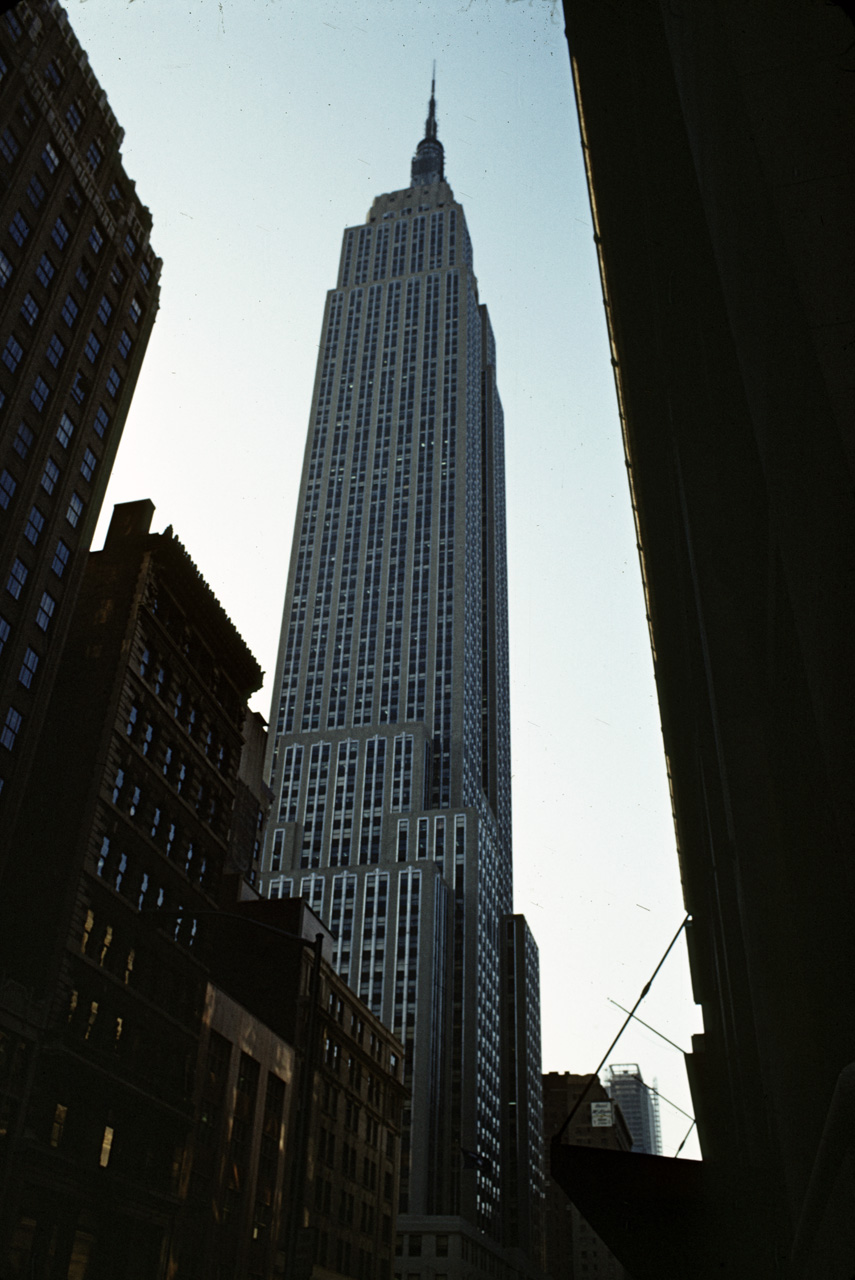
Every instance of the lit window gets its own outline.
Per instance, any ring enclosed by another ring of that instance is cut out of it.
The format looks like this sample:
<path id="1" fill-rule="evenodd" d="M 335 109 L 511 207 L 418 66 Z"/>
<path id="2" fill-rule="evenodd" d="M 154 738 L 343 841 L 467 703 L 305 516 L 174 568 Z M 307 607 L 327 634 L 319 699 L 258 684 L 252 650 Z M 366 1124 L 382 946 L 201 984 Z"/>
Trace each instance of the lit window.
<path id="1" fill-rule="evenodd" d="M 66 114 L 66 118 L 73 132 L 77 132 L 82 122 L 82 117 L 80 109 L 76 103 L 72 103 L 69 107 Z"/>
<path id="2" fill-rule="evenodd" d="M 99 304 L 97 312 L 98 318 L 106 325 L 111 314 L 112 308 L 110 303 L 106 296 L 103 296 Z"/>
<path id="3" fill-rule="evenodd" d="M 60 470 L 57 464 L 52 458 L 48 457 L 46 461 L 44 472 L 41 481 L 41 485 L 49 495 L 53 493 L 56 484 L 60 477 Z"/>
<path id="4" fill-rule="evenodd" d="M 54 265 L 47 254 L 42 254 L 40 261 L 36 268 L 36 276 L 40 283 L 47 289 L 50 284 L 55 271 Z"/>
<path id="5" fill-rule="evenodd" d="M 58 167 L 60 162 L 58 154 L 51 142 L 47 142 L 42 154 L 42 160 L 46 168 L 50 174 L 54 173 Z"/>
<path id="6" fill-rule="evenodd" d="M 56 334 L 53 334 L 49 342 L 46 353 L 49 361 L 54 367 L 58 367 L 60 361 L 64 353 L 64 346 Z"/>
<path id="7" fill-rule="evenodd" d="M 58 217 L 52 230 L 51 235 L 54 242 L 60 250 L 64 249 L 69 237 L 69 231 L 67 226 L 61 217 Z"/>
<path id="8" fill-rule="evenodd" d="M 14 337 L 10 335 L 1 357 L 4 363 L 11 372 L 15 371 L 20 361 L 23 357 L 23 349 Z"/>
<path id="9" fill-rule="evenodd" d="M 90 332 L 85 344 L 85 354 L 89 361 L 94 364 L 100 350 L 101 344 L 93 332 Z"/>
<path id="10" fill-rule="evenodd" d="M 37 177 L 33 175 L 27 187 L 27 194 L 31 204 L 36 209 L 40 208 L 45 196 L 45 190 Z"/>
<path id="11" fill-rule="evenodd" d="M 106 1168 L 109 1162 L 114 1133 L 114 1129 L 110 1126 L 105 1126 L 102 1142 L 99 1163 L 102 1168 Z"/>
<path id="12" fill-rule="evenodd" d="M 0 507 L 7 510 L 16 488 L 16 483 L 14 479 L 8 471 L 4 469 L 0 475 Z"/>
<path id="13" fill-rule="evenodd" d="M 51 1147 L 58 1148 L 61 1143 L 67 1115 L 67 1106 L 57 1103 L 53 1121 L 50 1142 Z"/>
<path id="14" fill-rule="evenodd" d="M 61 314 L 66 324 L 69 328 L 73 327 L 75 321 L 79 310 L 78 306 L 72 296 L 68 294 L 62 308 Z"/>
<path id="15" fill-rule="evenodd" d="M 72 527 L 76 527 L 84 508 L 84 503 L 75 490 L 71 496 L 68 509 L 66 516 L 67 521 Z"/>
<path id="16" fill-rule="evenodd" d="M 23 300 L 21 308 L 21 315 L 30 326 L 34 325 L 39 313 L 39 308 L 37 304 L 30 293 L 27 293 Z"/>
<path id="17" fill-rule="evenodd" d="M 6 589 L 15 599 L 19 599 L 28 574 L 27 568 L 18 557 L 13 563 Z"/>
<path id="18" fill-rule="evenodd" d="M 93 226 L 89 236 L 88 241 L 94 252 L 97 254 L 100 250 L 103 244 L 103 236 L 97 226 Z"/>
<path id="19" fill-rule="evenodd" d="M 89 385 L 87 380 L 82 373 L 78 370 L 75 376 L 71 389 L 71 393 L 72 397 L 78 405 L 83 405 L 89 390 Z"/>
<path id="20" fill-rule="evenodd" d="M 0 152 L 7 161 L 11 164 L 20 150 L 16 139 L 10 128 L 6 127 L 0 134 Z"/>
<path id="21" fill-rule="evenodd" d="M 0 250 L 0 287 L 4 287 L 12 275 L 13 270 L 11 262 L 4 253 Z"/>
<path id="22" fill-rule="evenodd" d="M 4 726 L 0 734 L 0 743 L 10 751 L 14 748 L 15 742 L 22 723 L 22 716 L 14 707 L 10 706 L 7 712 Z"/>
<path id="23" fill-rule="evenodd" d="M 136 244 L 133 238 L 130 234 L 127 234 L 124 244 L 125 251 L 132 259 L 136 251 Z"/>
<path id="24" fill-rule="evenodd" d="M 54 613 L 56 605 L 55 599 L 48 593 L 44 591 L 36 615 L 36 623 L 43 631 L 47 631 L 51 619 Z"/>
<path id="25" fill-rule="evenodd" d="M 39 375 L 37 375 L 34 386 L 31 392 L 30 399 L 39 412 L 41 412 L 50 393 L 50 388 L 43 378 Z"/>
<path id="26" fill-rule="evenodd" d="M 93 142 L 87 152 L 87 160 L 93 172 L 96 171 L 101 161 L 101 153 L 99 147 Z"/>
<path id="27" fill-rule="evenodd" d="M 61 538 L 59 539 L 55 553 L 53 558 L 51 567 L 56 576 L 62 577 L 70 558 L 70 549 Z"/>
<path id="28" fill-rule="evenodd" d="M 56 438 L 63 447 L 67 448 L 74 431 L 75 425 L 66 412 L 63 412 L 56 433 Z"/>
<path id="29" fill-rule="evenodd" d="M 20 211 L 16 211 L 10 224 L 9 229 L 10 234 L 19 247 L 23 245 L 29 233 L 29 226 Z"/>
<path id="30" fill-rule="evenodd" d="M 97 461 L 96 455 L 87 447 L 85 450 L 84 457 L 81 463 L 80 470 L 82 474 L 87 481 L 91 481 L 93 476 Z"/>
<path id="31" fill-rule="evenodd" d="M 106 389 L 109 395 L 114 399 L 116 398 L 121 382 L 119 375 L 114 366 L 112 367 L 106 381 Z"/>
<path id="32" fill-rule="evenodd" d="M 103 406 L 99 406 L 93 422 L 93 426 L 99 437 L 103 437 L 110 424 L 110 419 Z"/>
<path id="33" fill-rule="evenodd" d="M 20 683 L 26 688 L 30 688 L 37 668 L 39 659 L 38 656 L 32 648 L 28 647 L 24 656 L 18 678 Z"/>
<path id="34" fill-rule="evenodd" d="M 24 532 L 26 538 L 35 546 L 39 536 L 44 526 L 45 520 L 44 516 L 37 506 L 32 506 Z"/>
<path id="35" fill-rule="evenodd" d="M 138 324 L 142 313 L 142 309 L 141 305 L 136 297 L 134 297 L 131 302 L 129 312 L 130 318 L 134 324 Z"/>
<path id="36" fill-rule="evenodd" d="M 111 271 L 110 276 L 111 281 L 117 288 L 121 288 L 125 279 L 124 273 L 118 263 L 119 262 L 115 262 Z"/>
<path id="37" fill-rule="evenodd" d="M 22 459 L 26 459 L 30 447 L 32 446 L 34 439 L 33 433 L 25 423 L 21 423 L 18 428 L 14 444 L 15 449 Z"/>

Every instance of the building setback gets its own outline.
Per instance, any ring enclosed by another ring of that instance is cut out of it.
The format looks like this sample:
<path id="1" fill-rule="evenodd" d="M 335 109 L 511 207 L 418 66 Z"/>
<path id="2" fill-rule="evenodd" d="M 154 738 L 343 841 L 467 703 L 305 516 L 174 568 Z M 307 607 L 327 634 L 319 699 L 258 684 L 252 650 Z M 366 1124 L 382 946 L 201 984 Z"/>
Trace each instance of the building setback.
<path id="1" fill-rule="evenodd" d="M 404 1114 L 400 1209 L 402 1273 L 462 1275 L 473 1255 L 503 1259 L 503 1112 L 508 1084 L 501 1059 L 501 926 L 512 909 L 511 816 L 503 429 L 492 328 L 478 294 L 464 212 L 446 181 L 432 95 L 426 131 L 413 160 L 410 187 L 375 198 L 365 224 L 345 230 L 336 287 L 327 296 L 275 676 L 268 763 L 274 798 L 262 876 L 267 895 L 304 895 L 337 937 L 337 970 L 404 1043 L 406 1080 L 413 1092 Z M 519 1174 L 527 1187 L 542 1177 L 533 1145 Z"/>
<path id="2" fill-rule="evenodd" d="M 217 908 L 238 779 L 247 698 L 262 682 L 258 665 L 177 538 L 148 532 L 154 506 L 146 501 L 116 507 L 103 551 L 90 555 L 44 731 L 12 843 L 27 871 L 8 878 L 0 902 L 0 931 L 6 952 L 0 999 L 0 1033 L 5 1055 L 21 1065 L 6 1081 L 0 1236 L 10 1250 L 12 1274 L 65 1274 L 73 1259 L 93 1277 L 122 1276 L 147 1280 L 160 1275 L 180 1222 L 182 1158 L 194 1120 L 192 1088 L 206 990 L 211 936 L 201 926 Z"/>
<path id="3" fill-rule="evenodd" d="M 8 830 L 16 814 L 47 707 L 57 665 L 105 491 L 158 306 L 160 263 L 149 246 L 151 218 L 121 164 L 122 131 L 57 0 L 33 0 L 12 5 L 0 19 L 0 825 Z M 12 846 L 0 840 L 0 873 Z"/>

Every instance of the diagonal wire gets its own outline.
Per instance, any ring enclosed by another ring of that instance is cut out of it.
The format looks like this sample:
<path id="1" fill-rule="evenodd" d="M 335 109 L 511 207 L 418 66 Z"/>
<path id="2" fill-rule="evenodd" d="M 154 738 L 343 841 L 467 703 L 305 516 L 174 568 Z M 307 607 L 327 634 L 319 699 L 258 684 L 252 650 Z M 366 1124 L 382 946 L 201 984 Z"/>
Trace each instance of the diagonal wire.
<path id="1" fill-rule="evenodd" d="M 696 1124 L 696 1120 L 693 1120 L 691 1125 L 685 1136 L 676 1151 L 674 1158 L 678 1157 Z"/>
<path id="2" fill-rule="evenodd" d="M 552 1141 L 559 1141 L 583 1102 L 599 1073 L 638 1007 L 649 991 L 653 982 L 683 930 L 690 919 L 688 912 L 656 967 L 653 973 L 641 992 L 635 1004 L 608 1048 L 600 1063 L 581 1092 L 569 1114 Z"/>
<path id="3" fill-rule="evenodd" d="M 663 1034 L 636 1016 L 634 1020 L 658 1036 L 670 1045 L 685 1055 L 686 1051 L 682 1050 L 682 1048 Z M 611 998 L 608 998 L 610 1003 L 614 1004 L 618 1008 L 625 1013 L 631 1012 L 625 1008 Z"/>
<path id="4" fill-rule="evenodd" d="M 691 1113 L 686 1112 L 663 1095 L 653 1086 L 648 1084 L 642 1080 L 641 1083 L 643 1087 L 682 1114 L 687 1118 L 691 1120 L 694 1126 L 695 1120 Z"/>

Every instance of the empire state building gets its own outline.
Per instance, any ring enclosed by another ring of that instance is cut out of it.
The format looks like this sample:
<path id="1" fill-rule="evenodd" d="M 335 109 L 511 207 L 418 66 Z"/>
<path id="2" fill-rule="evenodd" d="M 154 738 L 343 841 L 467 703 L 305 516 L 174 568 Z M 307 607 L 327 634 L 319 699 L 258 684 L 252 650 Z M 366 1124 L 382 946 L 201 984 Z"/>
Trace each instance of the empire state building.
<path id="1" fill-rule="evenodd" d="M 274 804 L 264 857 L 263 891 L 271 897 L 304 896 L 336 936 L 339 973 L 404 1043 L 410 1100 L 404 1115 L 399 1231 L 408 1275 L 467 1275 L 478 1249 L 514 1261 L 525 1275 L 539 1253 L 542 1153 L 537 949 L 522 917 L 512 915 L 511 797 L 503 413 L 496 385 L 496 348 L 487 308 L 480 303 L 465 215 L 446 181 L 432 89 L 425 135 L 416 147 L 409 187 L 376 197 L 365 223 L 345 230 L 336 287 L 327 295 L 275 676 L 269 768 Z"/>

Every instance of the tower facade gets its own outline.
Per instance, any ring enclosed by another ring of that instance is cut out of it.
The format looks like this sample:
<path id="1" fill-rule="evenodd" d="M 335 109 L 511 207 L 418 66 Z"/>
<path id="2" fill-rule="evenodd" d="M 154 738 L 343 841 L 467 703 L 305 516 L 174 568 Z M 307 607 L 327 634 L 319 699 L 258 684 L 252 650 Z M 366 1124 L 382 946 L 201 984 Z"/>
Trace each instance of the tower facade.
<path id="1" fill-rule="evenodd" d="M 658 1094 L 647 1087 L 638 1064 L 617 1064 L 609 1066 L 606 1087 L 609 1097 L 619 1105 L 632 1137 L 632 1151 L 656 1155 L 662 1155 L 662 1148 L 658 1104 Z"/>
<path id="2" fill-rule="evenodd" d="M 410 187 L 375 198 L 365 224 L 345 229 L 337 285 L 327 296 L 275 678 L 269 765 L 274 801 L 261 879 L 268 896 L 304 895 L 336 935 L 338 971 L 405 1044 L 409 1101 L 404 1116 L 401 1192 L 402 1250 L 413 1275 L 426 1265 L 454 1275 L 453 1254 L 465 1235 L 498 1247 L 501 1237 L 502 1074 L 500 1048 L 500 925 L 512 908 L 511 821 L 503 419 L 496 383 L 496 349 L 487 311 L 479 300 L 465 215 L 446 180 L 432 93 L 426 131 L 413 159 Z M 437 1262 L 422 1236 L 448 1217 Z"/>

